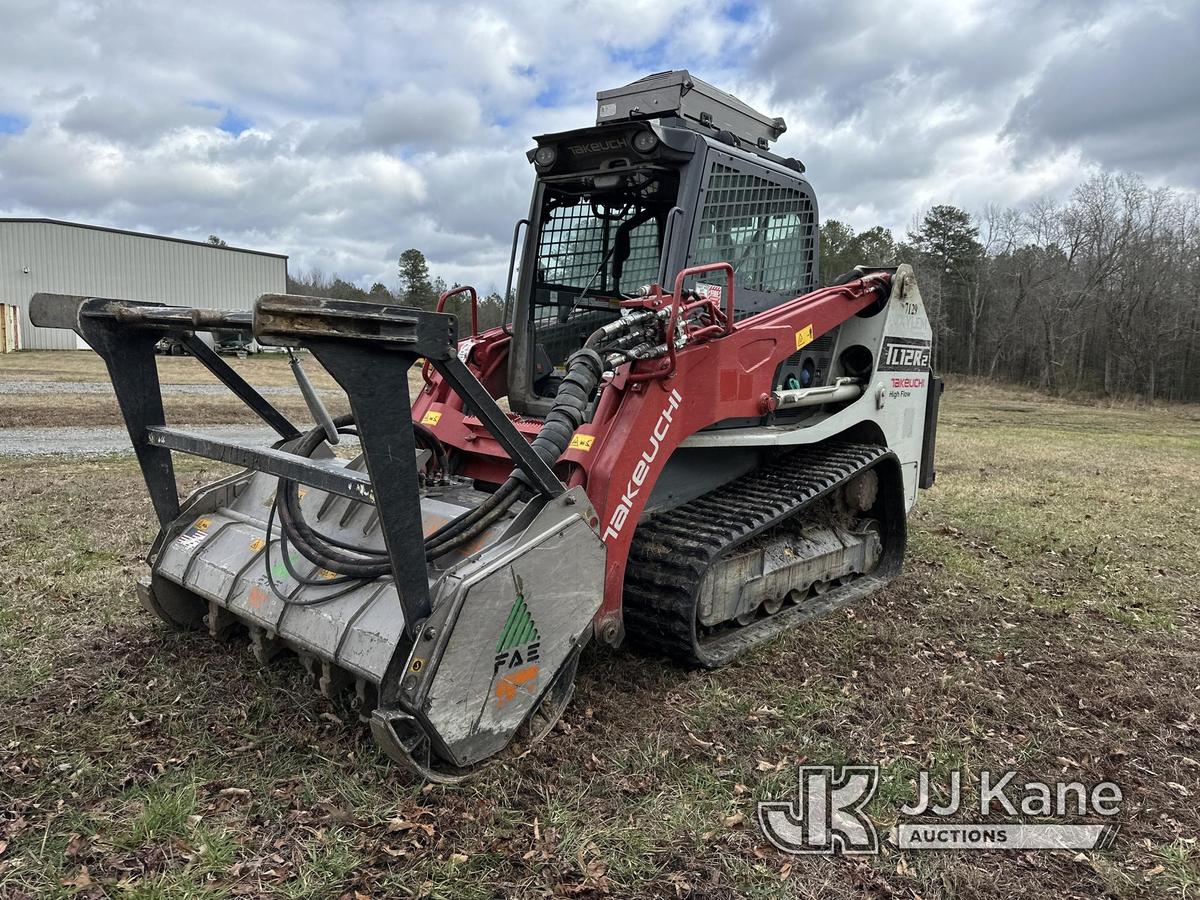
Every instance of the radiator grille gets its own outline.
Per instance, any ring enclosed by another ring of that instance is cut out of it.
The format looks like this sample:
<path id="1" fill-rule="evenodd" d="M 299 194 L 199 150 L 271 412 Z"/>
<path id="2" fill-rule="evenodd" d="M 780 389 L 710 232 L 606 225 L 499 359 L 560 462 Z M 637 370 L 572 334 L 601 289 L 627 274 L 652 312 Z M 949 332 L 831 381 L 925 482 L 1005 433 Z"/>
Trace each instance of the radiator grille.
<path id="1" fill-rule="evenodd" d="M 785 363 L 785 365 L 799 366 L 806 356 L 814 356 L 828 353 L 832 351 L 836 337 L 836 332 L 827 332 L 790 356 Z"/>

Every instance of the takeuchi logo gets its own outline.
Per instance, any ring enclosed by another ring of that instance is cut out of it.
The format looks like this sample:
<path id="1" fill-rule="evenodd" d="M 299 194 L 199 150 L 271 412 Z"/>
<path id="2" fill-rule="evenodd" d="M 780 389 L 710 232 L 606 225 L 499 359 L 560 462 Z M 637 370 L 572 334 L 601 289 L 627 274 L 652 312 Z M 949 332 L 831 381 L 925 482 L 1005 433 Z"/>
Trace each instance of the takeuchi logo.
<path id="1" fill-rule="evenodd" d="M 604 541 L 618 538 L 632 510 L 633 504 L 650 472 L 650 466 L 658 456 L 661 446 L 669 431 L 673 420 L 673 415 L 680 405 L 683 398 L 677 389 L 673 389 L 668 397 L 667 402 L 660 414 L 649 438 L 648 446 L 642 453 L 628 481 L 624 492 L 611 516 L 603 536 Z"/>

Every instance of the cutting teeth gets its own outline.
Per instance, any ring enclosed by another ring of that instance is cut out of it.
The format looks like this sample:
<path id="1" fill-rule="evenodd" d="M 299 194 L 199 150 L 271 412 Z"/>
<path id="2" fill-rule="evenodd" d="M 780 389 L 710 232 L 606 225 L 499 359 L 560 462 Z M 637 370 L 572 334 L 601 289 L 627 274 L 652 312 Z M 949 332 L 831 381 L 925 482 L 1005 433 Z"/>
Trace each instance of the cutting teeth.
<path id="1" fill-rule="evenodd" d="M 263 628 L 255 626 L 248 626 L 250 637 L 250 645 L 254 656 L 261 665 L 266 665 L 286 650 L 285 646 L 277 637 L 269 636 Z"/>
<path id="2" fill-rule="evenodd" d="M 321 665 L 318 659 L 310 655 L 302 653 L 298 653 L 297 655 L 300 662 L 305 671 L 305 677 L 309 684 L 315 688 L 319 686 L 321 671 Z"/>
<path id="3" fill-rule="evenodd" d="M 214 601 L 210 599 L 208 612 L 204 617 L 204 622 L 207 626 L 211 636 L 218 639 L 226 637 L 233 628 L 240 624 L 238 619 L 227 610 Z"/>
<path id="4" fill-rule="evenodd" d="M 376 685 L 360 678 L 355 680 L 355 692 L 350 702 L 352 710 L 358 713 L 360 721 L 367 724 L 370 720 L 371 714 L 378 702 L 378 694 Z"/>
<path id="5" fill-rule="evenodd" d="M 320 691 L 326 698 L 335 699 L 340 696 L 350 686 L 351 676 L 344 670 L 323 660 L 320 664 L 321 674 L 319 680 Z"/>

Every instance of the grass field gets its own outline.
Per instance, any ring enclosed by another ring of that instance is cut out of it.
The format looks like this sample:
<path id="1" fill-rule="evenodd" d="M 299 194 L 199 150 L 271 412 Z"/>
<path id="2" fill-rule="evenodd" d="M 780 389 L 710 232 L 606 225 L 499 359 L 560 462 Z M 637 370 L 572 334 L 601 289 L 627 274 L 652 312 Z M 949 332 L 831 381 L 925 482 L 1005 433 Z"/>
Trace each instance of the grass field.
<path id="1" fill-rule="evenodd" d="M 522 748 L 457 787 L 421 787 L 375 752 L 366 733 L 304 682 L 292 661 L 261 670 L 243 646 L 167 632 L 135 603 L 131 589 L 155 529 L 135 466 L 129 458 L 0 460 L 0 896 L 221 896 L 472 897 L 914 897 L 1200 897 L 1200 602 L 1200 409 L 1084 407 L 981 385 L 959 384 L 944 399 L 937 486 L 918 501 L 904 575 L 877 597 L 789 635 L 724 671 L 695 673 L 631 651 L 595 652 L 585 659 L 575 700 L 558 728 L 542 744 Z M 797 761 L 878 763 L 885 776 L 869 812 L 886 828 L 914 792 L 913 773 L 1018 769 L 1026 779 L 1116 780 L 1124 791 L 1118 843 L 1106 852 L 884 853 L 876 857 L 799 858 L 774 851 L 754 825 L 757 799 L 793 799 Z M 194 461 L 179 468 L 186 489 L 216 474 Z"/>
<path id="2" fill-rule="evenodd" d="M 68 382 L 109 383 L 102 360 L 92 352 L 26 351 L 0 356 L 0 428 L 27 426 L 95 426 L 124 424 L 112 392 L 96 395 L 71 392 Z M 177 395 L 164 391 L 164 407 L 169 421 L 191 424 L 257 424 L 255 414 L 226 390 L 211 396 Z M 259 388 L 290 388 L 289 395 L 270 394 L 270 401 L 287 415 L 299 421 L 309 417 L 284 354 L 265 353 L 246 359 L 223 357 L 232 367 Z M 157 358 L 160 382 L 164 385 L 194 384 L 220 386 L 220 382 L 192 358 L 161 356 Z M 349 409 L 335 381 L 320 366 L 308 361 L 304 369 L 335 415 Z M 54 383 L 65 386 L 63 391 L 55 393 L 5 394 L 4 385 L 16 382 L 38 382 L 52 392 Z M 410 384 L 420 385 L 415 372 Z"/>

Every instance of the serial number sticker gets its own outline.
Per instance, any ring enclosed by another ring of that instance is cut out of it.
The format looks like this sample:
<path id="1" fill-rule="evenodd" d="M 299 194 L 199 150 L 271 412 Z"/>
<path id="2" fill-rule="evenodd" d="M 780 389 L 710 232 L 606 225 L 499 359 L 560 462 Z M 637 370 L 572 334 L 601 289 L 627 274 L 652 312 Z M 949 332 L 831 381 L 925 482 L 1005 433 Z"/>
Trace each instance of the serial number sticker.
<path id="1" fill-rule="evenodd" d="M 812 342 L 814 338 L 813 329 L 813 325 L 809 324 L 795 333 L 795 348 L 798 350 Z"/>
<path id="2" fill-rule="evenodd" d="M 574 449 L 584 451 L 590 451 L 595 439 L 595 435 L 578 434 L 573 437 L 569 444 L 569 449 Z"/>
<path id="3" fill-rule="evenodd" d="M 439 411 L 427 411 L 421 419 L 421 425 L 437 425 L 443 414 Z"/>
<path id="4" fill-rule="evenodd" d="M 257 552 L 262 550 L 266 545 L 265 539 L 260 538 L 255 538 L 250 541 L 249 546 L 252 551 Z"/>

